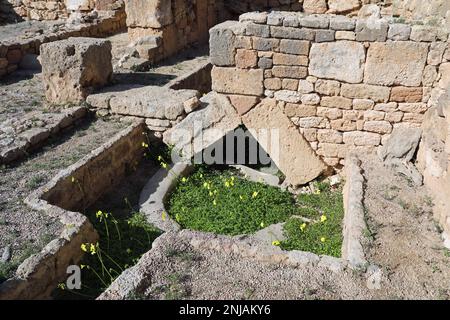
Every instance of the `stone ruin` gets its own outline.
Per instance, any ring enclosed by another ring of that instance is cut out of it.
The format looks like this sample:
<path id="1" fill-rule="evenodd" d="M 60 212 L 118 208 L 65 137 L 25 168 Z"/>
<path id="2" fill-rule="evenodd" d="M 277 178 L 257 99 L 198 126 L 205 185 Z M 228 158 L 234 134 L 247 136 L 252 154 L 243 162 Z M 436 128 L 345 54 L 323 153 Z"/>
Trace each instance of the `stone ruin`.
<path id="1" fill-rule="evenodd" d="M 54 104 L 83 103 L 97 113 L 118 115 L 143 122 L 148 129 L 167 144 L 172 144 L 189 156 L 213 143 L 242 124 L 255 130 L 269 127 L 279 129 L 280 149 L 276 164 L 292 186 L 304 185 L 321 175 L 340 170 L 350 164 L 353 168 L 356 161 L 347 162 L 351 154 L 378 151 L 381 159 L 397 166 L 417 184 L 425 184 L 436 199 L 435 217 L 442 226 L 450 246 L 450 215 L 448 200 L 450 196 L 450 95 L 450 61 L 449 28 L 450 6 L 447 1 L 329 0 L 263 0 L 259 1 L 187 0 L 118 0 L 8 1 L 9 5 L 0 5 L 0 18 L 7 22 L 15 19 L 48 20 L 67 19 L 67 25 L 48 34 L 42 30 L 22 39 L 0 39 L 0 77 L 13 73 L 29 58 L 39 56 L 48 101 Z M 194 45 L 209 43 L 210 60 L 189 76 L 161 86 L 114 85 L 111 43 L 101 38 L 116 32 L 127 32 L 129 44 L 118 64 L 122 69 L 127 67 L 127 60 L 145 68 L 170 57 Z M 62 194 L 58 182 L 52 182 L 57 191 L 29 200 L 32 206 L 61 204 Z M 200 150 L 193 144 L 198 133 L 195 121 L 201 121 L 204 140 Z M 259 142 L 270 156 L 274 155 L 269 140 Z M 76 208 L 78 199 L 65 200 L 74 203 L 63 208 L 69 210 Z M 3 152 L 3 163 L 14 161 L 18 157 L 6 157 Z M 182 139 L 176 134 L 181 130 L 190 134 Z M 132 132 L 134 139 L 141 127 Z M 88 174 L 78 167 L 80 175 Z M 117 160 L 121 169 L 124 161 Z M 132 149 L 130 142 L 124 150 Z M 115 151 L 114 160 L 121 153 Z M 416 19 L 427 23 L 415 23 Z"/>

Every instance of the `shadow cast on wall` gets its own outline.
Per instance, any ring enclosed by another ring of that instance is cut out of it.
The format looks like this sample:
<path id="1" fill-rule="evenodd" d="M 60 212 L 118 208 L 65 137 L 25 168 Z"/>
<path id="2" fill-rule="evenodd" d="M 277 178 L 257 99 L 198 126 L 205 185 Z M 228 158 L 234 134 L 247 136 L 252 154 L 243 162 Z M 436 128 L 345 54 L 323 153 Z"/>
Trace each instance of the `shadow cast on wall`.
<path id="1" fill-rule="evenodd" d="M 11 2 L 7 0 L 0 0 L 0 25 L 3 25 L 11 23 L 15 23 L 19 22 L 24 21 L 24 19 L 16 13 L 13 6 Z"/>

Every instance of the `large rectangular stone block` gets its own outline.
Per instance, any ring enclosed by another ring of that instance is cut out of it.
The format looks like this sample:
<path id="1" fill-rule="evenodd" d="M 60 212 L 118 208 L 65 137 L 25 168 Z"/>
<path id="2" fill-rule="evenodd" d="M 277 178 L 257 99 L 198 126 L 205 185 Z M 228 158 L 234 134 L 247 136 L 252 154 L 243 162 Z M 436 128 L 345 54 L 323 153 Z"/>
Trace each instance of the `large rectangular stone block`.
<path id="1" fill-rule="evenodd" d="M 46 92 L 46 97 L 49 102 L 58 104 L 69 103 L 75 103 L 83 101 L 92 90 L 108 83 L 112 76 L 111 49 L 111 44 L 109 40 L 90 38 L 68 38 L 70 39 L 42 44 L 40 48 L 40 60 L 42 67 L 42 77 L 45 84 Z"/>
<path id="2" fill-rule="evenodd" d="M 171 5 L 172 0 L 125 0 L 125 7 L 127 18 L 126 23 L 128 27 L 160 28 L 173 23 L 173 17 Z"/>
<path id="3" fill-rule="evenodd" d="M 263 83 L 264 79 L 263 70 L 257 69 L 243 70 L 245 69 L 234 68 L 214 67 L 212 71 L 212 89 L 217 92 L 221 93 L 250 95 L 261 96 L 263 95 L 264 89 Z"/>
<path id="4" fill-rule="evenodd" d="M 340 80 L 351 83 L 358 83 L 362 82 L 363 78 L 365 56 L 365 52 L 363 44 L 350 41 L 338 41 L 340 42 L 322 43 L 313 44 L 310 53 L 310 57 L 309 74 L 321 78 Z"/>
<path id="5" fill-rule="evenodd" d="M 377 42 L 370 45 L 368 52 L 367 60 L 365 70 L 364 82 L 370 84 L 390 86 L 395 85 L 400 85 L 414 87 L 420 86 L 428 52 L 428 44 L 412 42 L 393 42 L 379 43 Z"/>
<path id="6" fill-rule="evenodd" d="M 309 144 L 301 134 L 297 128 L 284 113 L 282 109 L 277 104 L 275 100 L 270 99 L 266 99 L 242 117 L 243 122 L 264 149 L 271 157 L 275 162 L 278 167 L 286 176 L 287 181 L 294 185 L 299 185 L 307 183 L 319 176 L 326 168 L 324 164 L 311 148 Z M 270 136 L 264 135 L 259 139 L 258 134 L 259 130 L 270 130 Z"/>

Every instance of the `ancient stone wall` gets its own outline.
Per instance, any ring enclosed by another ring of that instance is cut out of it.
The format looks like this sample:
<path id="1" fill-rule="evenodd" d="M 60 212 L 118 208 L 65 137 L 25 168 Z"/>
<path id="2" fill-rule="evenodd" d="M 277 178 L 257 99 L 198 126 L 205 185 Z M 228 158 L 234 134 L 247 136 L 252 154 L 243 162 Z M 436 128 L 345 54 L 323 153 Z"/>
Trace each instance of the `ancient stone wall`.
<path id="1" fill-rule="evenodd" d="M 330 167 L 342 164 L 348 150 L 356 148 L 362 152 L 380 145 L 383 139 L 397 126 L 421 126 L 432 90 L 440 76 L 443 58 L 449 58 L 449 47 L 446 33 L 429 26 L 392 23 L 385 19 L 355 19 L 343 16 L 315 15 L 287 12 L 242 14 L 239 22 L 229 21 L 212 28 L 210 40 L 212 69 L 212 89 L 220 93 L 227 94 L 239 113 L 246 113 L 264 97 L 275 98 L 287 117 L 295 124 L 313 149 Z"/>
<path id="2" fill-rule="evenodd" d="M 123 6 L 123 0 L 2 0 L 0 3 L 0 26 L 2 23 L 12 23 L 24 20 L 55 20 L 67 18 L 71 12 L 90 12 L 93 10 L 115 10 Z"/>
<path id="3" fill-rule="evenodd" d="M 206 42 L 208 38 L 208 30 L 218 22 L 218 17 L 220 13 L 220 5 L 221 1 L 211 0 L 160 0 L 156 1 L 150 0 L 126 0 L 125 4 L 127 19 L 128 32 L 131 40 L 133 41 L 146 36 L 155 36 L 161 38 L 161 43 L 157 44 L 159 57 L 154 60 L 158 60 L 176 53 L 190 44 L 198 42 Z"/>
<path id="4" fill-rule="evenodd" d="M 77 25 L 66 25 L 54 30 L 42 30 L 33 34 L 29 34 L 21 38 L 14 37 L 0 40 L 0 78 L 15 71 L 20 67 L 21 63 L 29 57 L 33 60 L 40 52 L 40 48 L 41 44 L 64 39 L 71 37 L 103 37 L 120 31 L 125 28 L 125 17 L 123 11 L 105 11 L 104 14 L 99 15 L 98 19 L 92 23 L 85 23 Z"/>

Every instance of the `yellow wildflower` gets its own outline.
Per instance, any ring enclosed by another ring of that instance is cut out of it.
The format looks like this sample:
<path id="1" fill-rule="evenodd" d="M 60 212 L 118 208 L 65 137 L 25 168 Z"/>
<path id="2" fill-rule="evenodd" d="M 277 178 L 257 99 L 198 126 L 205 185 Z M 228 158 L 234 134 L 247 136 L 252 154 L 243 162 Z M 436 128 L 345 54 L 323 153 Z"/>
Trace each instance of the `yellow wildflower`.
<path id="1" fill-rule="evenodd" d="M 209 196 L 213 197 L 211 196 L 213 196 L 213 192 L 209 191 Z"/>
<path id="2" fill-rule="evenodd" d="M 261 222 L 260 225 L 261 228 L 264 228 L 265 225 L 264 222 Z"/>
<path id="3" fill-rule="evenodd" d="M 72 176 L 71 178 L 71 182 L 73 183 L 77 180 L 74 179 L 76 178 Z"/>
<path id="4" fill-rule="evenodd" d="M 166 219 L 166 212 L 162 212 L 162 213 L 161 217 L 164 222 Z"/>
<path id="5" fill-rule="evenodd" d="M 322 194 L 321 193 L 320 189 L 317 189 L 314 193 L 314 194 L 318 195 Z"/>
<path id="6" fill-rule="evenodd" d="M 162 168 L 166 169 L 167 168 L 167 164 L 164 162 L 161 163 Z"/>
<path id="7" fill-rule="evenodd" d="M 272 245 L 276 246 L 280 246 L 281 243 L 279 242 L 281 241 L 275 240 L 272 242 Z"/>
<path id="8" fill-rule="evenodd" d="M 144 148 L 148 148 L 148 144 L 144 142 L 142 142 L 142 147 Z"/>
<path id="9" fill-rule="evenodd" d="M 183 183 L 187 182 L 187 180 L 184 176 L 181 180 Z"/>
<path id="10" fill-rule="evenodd" d="M 90 244 L 90 251 L 91 255 L 97 254 L 96 253 L 96 246 L 94 244 Z"/>
<path id="11" fill-rule="evenodd" d="M 214 198 L 213 203 L 213 205 L 216 206 L 217 204 L 216 200 Z"/>
<path id="12" fill-rule="evenodd" d="M 307 225 L 305 224 L 307 223 L 304 223 L 300 225 L 301 232 L 302 231 L 304 231 Z"/>
<path id="13" fill-rule="evenodd" d="M 87 252 L 87 248 L 86 244 L 82 243 L 84 244 L 81 244 L 81 250 L 85 252 Z"/>
<path id="14" fill-rule="evenodd" d="M 228 188 L 230 187 L 230 184 L 227 180 L 225 183 L 225 187 Z"/>
<path id="15" fill-rule="evenodd" d="M 258 196 L 258 192 L 255 191 L 254 193 L 253 191 L 252 198 L 256 198 Z"/>
<path id="16" fill-rule="evenodd" d="M 163 159 L 161 155 L 158 156 L 158 161 L 161 161 Z"/>
<path id="17" fill-rule="evenodd" d="M 241 201 L 244 199 L 242 195 L 239 196 L 239 197 Z"/>
<path id="18" fill-rule="evenodd" d="M 87 266 L 82 264 L 80 265 L 81 269 L 83 269 Z"/>
<path id="19" fill-rule="evenodd" d="M 58 286 L 59 289 L 64 290 L 65 290 L 65 284 L 63 283 L 59 283 Z"/>
<path id="20" fill-rule="evenodd" d="M 327 219 L 328 218 L 324 215 L 322 215 L 320 219 L 321 222 L 325 222 Z"/>
<path id="21" fill-rule="evenodd" d="M 178 223 L 180 221 L 180 217 L 178 213 L 175 215 L 175 218 Z"/>
<path id="22" fill-rule="evenodd" d="M 321 237 L 320 241 L 323 243 L 327 240 L 326 239 L 325 237 Z"/>
<path id="23" fill-rule="evenodd" d="M 97 210 L 96 217 L 97 218 L 101 218 L 103 216 L 103 212 L 99 210 L 98 212 Z"/>
<path id="24" fill-rule="evenodd" d="M 208 183 L 206 182 L 204 182 L 203 185 L 204 188 L 207 188 L 208 187 Z"/>

